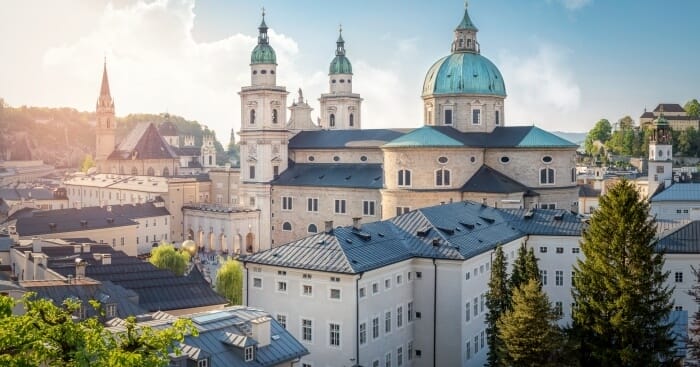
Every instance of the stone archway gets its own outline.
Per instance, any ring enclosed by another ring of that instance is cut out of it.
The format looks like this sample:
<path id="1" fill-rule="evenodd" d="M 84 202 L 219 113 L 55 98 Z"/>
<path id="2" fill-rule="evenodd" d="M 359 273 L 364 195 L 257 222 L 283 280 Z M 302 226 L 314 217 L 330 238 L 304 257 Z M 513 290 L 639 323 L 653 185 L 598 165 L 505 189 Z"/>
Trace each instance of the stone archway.
<path id="1" fill-rule="evenodd" d="M 204 248 L 204 232 L 201 228 L 198 233 L 198 237 L 197 242 L 198 247 L 203 248 Z"/>
<path id="2" fill-rule="evenodd" d="M 242 237 L 240 233 L 238 233 L 233 236 L 234 246 L 234 251 L 238 254 L 244 253 L 246 251 L 245 250 L 243 246 L 243 242 Z"/>
<path id="3" fill-rule="evenodd" d="M 214 252 L 216 251 L 215 244 L 216 246 L 215 236 L 214 232 L 210 232 L 208 237 L 209 251 Z"/>
<path id="4" fill-rule="evenodd" d="M 224 252 L 224 251 L 228 252 L 228 247 L 226 239 L 227 239 L 226 235 L 222 232 L 219 236 L 219 250 L 220 252 Z"/>

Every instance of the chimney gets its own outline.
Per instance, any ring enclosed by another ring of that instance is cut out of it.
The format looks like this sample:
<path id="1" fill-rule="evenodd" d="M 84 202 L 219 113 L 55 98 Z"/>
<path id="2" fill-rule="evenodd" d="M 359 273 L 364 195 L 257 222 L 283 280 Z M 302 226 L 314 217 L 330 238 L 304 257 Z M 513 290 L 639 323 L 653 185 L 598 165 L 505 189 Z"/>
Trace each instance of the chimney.
<path id="1" fill-rule="evenodd" d="M 331 234 L 333 231 L 333 222 L 332 220 L 328 220 L 324 222 L 325 228 L 325 232 L 329 234 Z"/>
<path id="2" fill-rule="evenodd" d="M 85 278 L 86 267 L 87 265 L 86 261 L 83 260 L 79 258 L 76 258 L 75 261 L 76 270 L 75 279 L 77 280 Z"/>
<path id="3" fill-rule="evenodd" d="M 40 253 L 42 249 L 42 245 L 41 240 L 37 237 L 33 237 L 32 240 L 32 252 L 35 253 Z"/>
<path id="4" fill-rule="evenodd" d="M 361 230 L 361 217 L 353 217 L 353 229 L 358 231 Z"/>
<path id="5" fill-rule="evenodd" d="M 82 252 L 85 253 L 90 253 L 91 249 L 91 245 L 88 243 L 83 243 L 82 246 Z"/>
<path id="6" fill-rule="evenodd" d="M 251 330 L 252 338 L 258 342 L 257 347 L 264 347 L 270 344 L 271 334 L 270 322 L 271 318 L 267 316 L 263 316 L 253 320 L 251 320 Z"/>
<path id="7" fill-rule="evenodd" d="M 102 265 L 110 265 L 111 263 L 111 254 L 102 254 Z"/>

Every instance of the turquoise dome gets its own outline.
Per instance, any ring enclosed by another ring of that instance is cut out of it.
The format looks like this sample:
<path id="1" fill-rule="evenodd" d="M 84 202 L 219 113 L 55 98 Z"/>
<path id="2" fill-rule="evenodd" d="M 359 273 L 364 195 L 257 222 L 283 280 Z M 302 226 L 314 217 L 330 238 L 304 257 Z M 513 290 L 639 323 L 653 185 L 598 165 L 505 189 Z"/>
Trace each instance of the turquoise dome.
<path id="1" fill-rule="evenodd" d="M 331 62 L 329 70 L 329 74 L 352 74 L 352 67 L 350 62 L 346 56 L 342 55 L 338 55 Z"/>
<path id="2" fill-rule="evenodd" d="M 506 91 L 503 78 L 499 70 L 491 61 L 477 53 L 465 52 L 456 52 L 439 60 L 429 69 L 425 79 L 423 89 L 423 96 L 435 94 L 471 94 L 490 95 L 506 97 Z"/>
<path id="3" fill-rule="evenodd" d="M 276 64 L 276 55 L 274 49 L 268 44 L 263 43 L 256 46 L 252 52 L 251 57 L 251 64 Z"/>

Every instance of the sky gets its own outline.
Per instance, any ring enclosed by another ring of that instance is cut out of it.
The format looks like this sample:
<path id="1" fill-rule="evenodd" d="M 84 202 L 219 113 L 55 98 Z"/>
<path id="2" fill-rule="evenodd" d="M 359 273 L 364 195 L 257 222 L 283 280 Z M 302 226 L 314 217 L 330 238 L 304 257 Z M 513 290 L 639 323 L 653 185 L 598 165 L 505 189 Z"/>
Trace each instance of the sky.
<path id="1" fill-rule="evenodd" d="M 353 66 L 353 91 L 363 96 L 363 128 L 417 127 L 423 124 L 421 89 L 426 72 L 435 61 L 449 54 L 454 29 L 462 18 L 464 0 L 366 0 L 344 1 L 310 0 L 65 0 L 0 0 L 0 96 L 11 106 L 71 107 L 92 112 L 99 91 L 103 59 L 107 59 L 111 89 L 118 117 L 133 113 L 172 113 L 213 128 L 225 145 L 232 128 L 239 131 L 240 105 L 238 90 L 250 84 L 249 64 L 264 6 L 272 46 L 277 52 L 278 82 L 289 90 L 288 106 L 301 87 L 313 110 L 314 121 L 318 115 L 318 96 L 328 90 L 328 66 L 334 55 L 338 28 L 341 23 L 347 54 Z M 478 28 L 482 55 L 494 62 L 502 72 L 507 88 L 505 119 L 508 125 L 536 125 L 548 130 L 586 132 L 602 117 L 614 121 L 628 114 L 636 120 L 643 111 L 661 102 L 683 104 L 691 98 L 700 98 L 700 74 L 696 65 L 700 55 L 700 0 L 470 0 L 469 15 Z"/>

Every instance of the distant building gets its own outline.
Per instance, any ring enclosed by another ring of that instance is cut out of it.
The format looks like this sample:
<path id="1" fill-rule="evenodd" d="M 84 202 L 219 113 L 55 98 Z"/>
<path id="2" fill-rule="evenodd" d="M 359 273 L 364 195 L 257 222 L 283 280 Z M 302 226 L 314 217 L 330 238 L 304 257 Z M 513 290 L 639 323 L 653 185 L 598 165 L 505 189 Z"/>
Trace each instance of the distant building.
<path id="1" fill-rule="evenodd" d="M 31 182 L 43 177 L 53 174 L 55 170 L 54 166 L 46 165 L 43 161 L 31 160 L 17 160 L 9 161 L 0 161 L 0 187 L 5 187 L 12 184 Z"/>
<path id="2" fill-rule="evenodd" d="M 285 325 L 280 324 L 266 312 L 255 308 L 236 306 L 210 312 L 189 314 L 180 316 L 190 319 L 199 332 L 198 336 L 186 335 L 184 341 L 178 344 L 181 354 L 170 353 L 170 367 L 243 367 L 247 366 L 268 367 L 298 366 L 299 359 L 308 354 L 308 350 L 286 330 Z M 154 328 L 168 327 L 177 319 L 165 313 L 157 312 L 147 318 L 143 318 L 136 326 L 143 325 Z M 121 319 L 112 319 L 108 324 L 108 330 L 115 332 L 125 332 L 125 322 Z"/>
<path id="3" fill-rule="evenodd" d="M 35 187 L 31 188 L 0 188 L 0 223 L 18 211 L 25 209 L 37 209 L 44 210 L 63 209 L 69 207 L 67 194 L 64 188 L 51 189 L 43 187 Z"/>
<path id="4" fill-rule="evenodd" d="M 650 198 L 651 206 L 651 214 L 655 216 L 659 219 L 670 220 L 700 220 L 700 183 L 674 183 L 674 184 L 660 192 Z"/>
<path id="5" fill-rule="evenodd" d="M 652 111 L 645 111 L 640 117 L 640 126 L 644 126 L 651 123 L 662 115 L 668 120 L 668 123 L 672 130 L 677 131 L 685 130 L 692 127 L 696 130 L 700 130 L 700 119 L 695 117 L 690 117 L 684 109 L 683 107 L 678 104 L 672 103 L 661 103 Z"/>

